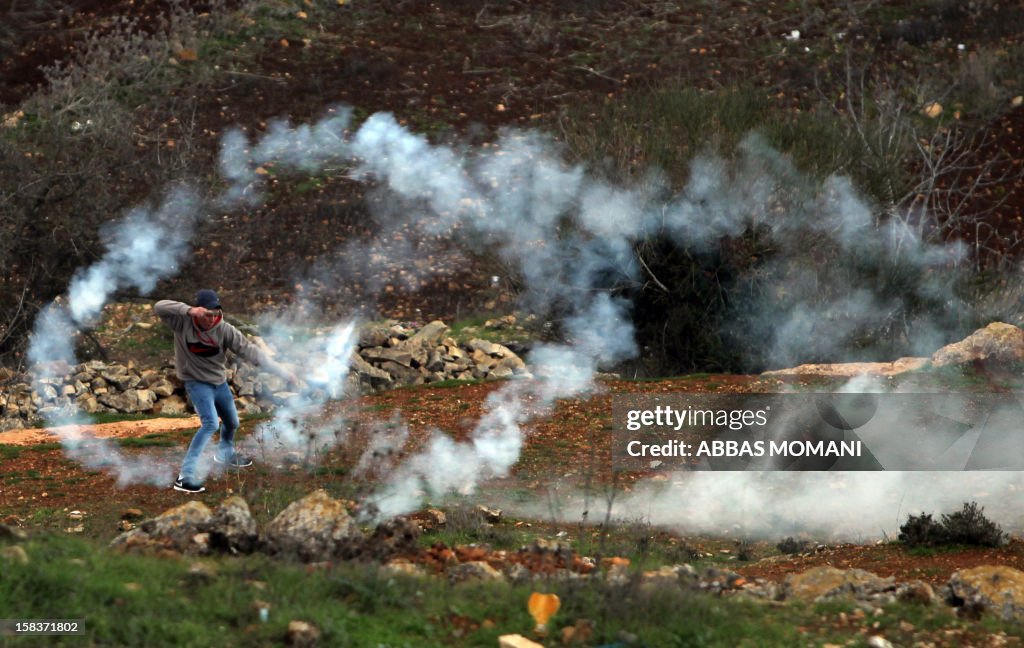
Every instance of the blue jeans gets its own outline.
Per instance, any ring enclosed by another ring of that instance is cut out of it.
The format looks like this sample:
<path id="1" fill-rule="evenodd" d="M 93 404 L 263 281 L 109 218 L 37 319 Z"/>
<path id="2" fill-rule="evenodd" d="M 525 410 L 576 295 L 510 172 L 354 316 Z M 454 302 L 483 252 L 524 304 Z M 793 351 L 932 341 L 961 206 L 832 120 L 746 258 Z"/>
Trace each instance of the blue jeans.
<path id="1" fill-rule="evenodd" d="M 199 459 L 207 443 L 218 428 L 218 417 L 223 424 L 217 452 L 219 456 L 226 459 L 232 456 L 234 451 L 233 440 L 234 434 L 239 426 L 239 420 L 232 393 L 227 383 L 218 385 L 197 381 L 185 381 L 185 387 L 193 406 L 201 421 L 201 426 L 194 436 L 187 451 L 180 474 L 182 480 L 195 481 L 196 470 Z"/>

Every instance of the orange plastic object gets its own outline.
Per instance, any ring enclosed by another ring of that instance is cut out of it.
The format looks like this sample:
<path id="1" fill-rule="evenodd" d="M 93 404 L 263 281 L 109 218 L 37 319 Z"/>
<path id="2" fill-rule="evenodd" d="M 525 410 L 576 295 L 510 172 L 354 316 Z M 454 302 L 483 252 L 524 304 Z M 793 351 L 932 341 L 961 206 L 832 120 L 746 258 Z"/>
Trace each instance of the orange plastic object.
<path id="1" fill-rule="evenodd" d="M 528 602 L 528 611 L 537 623 L 535 631 L 542 634 L 546 632 L 546 625 L 549 619 L 557 612 L 560 607 L 560 598 L 555 594 L 544 594 L 537 592 L 533 592 L 530 596 Z"/>

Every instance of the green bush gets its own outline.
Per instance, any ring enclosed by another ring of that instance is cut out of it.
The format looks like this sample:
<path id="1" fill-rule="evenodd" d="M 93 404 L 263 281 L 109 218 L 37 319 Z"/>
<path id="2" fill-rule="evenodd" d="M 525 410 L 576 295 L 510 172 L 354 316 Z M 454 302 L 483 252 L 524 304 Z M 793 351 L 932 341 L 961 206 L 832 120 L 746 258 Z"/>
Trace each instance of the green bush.
<path id="1" fill-rule="evenodd" d="M 993 547 L 1000 546 L 1006 542 L 1006 535 L 999 526 L 984 516 L 983 507 L 979 507 L 976 502 L 964 503 L 962 510 L 942 516 L 942 525 L 948 536 L 949 543 Z"/>
<path id="2" fill-rule="evenodd" d="M 797 540 L 792 537 L 786 537 L 785 539 L 777 543 L 776 547 L 781 552 L 789 555 L 803 553 L 809 548 L 809 541 Z"/>
<path id="3" fill-rule="evenodd" d="M 900 527 L 899 541 L 910 547 L 929 546 L 936 546 L 948 543 L 948 536 L 942 525 L 934 520 L 931 515 L 923 513 L 919 516 L 909 515 L 906 523 Z"/>
<path id="4" fill-rule="evenodd" d="M 922 513 L 918 516 L 908 516 L 907 522 L 900 527 L 899 541 L 910 547 L 952 545 L 961 545 L 995 547 L 1006 543 L 1006 535 L 998 525 L 984 516 L 982 508 L 975 502 L 964 503 L 962 510 L 949 514 L 943 514 L 939 523 L 933 520 L 931 515 Z"/>

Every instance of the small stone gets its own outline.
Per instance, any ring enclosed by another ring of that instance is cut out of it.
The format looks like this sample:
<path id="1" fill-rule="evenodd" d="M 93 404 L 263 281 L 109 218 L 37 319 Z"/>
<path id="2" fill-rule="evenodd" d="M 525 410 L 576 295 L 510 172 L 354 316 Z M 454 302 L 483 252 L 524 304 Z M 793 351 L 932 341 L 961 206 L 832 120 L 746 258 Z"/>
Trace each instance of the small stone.
<path id="1" fill-rule="evenodd" d="M 431 508 L 423 511 L 419 511 L 408 516 L 410 520 L 418 525 L 422 531 L 433 531 L 446 524 L 446 516 L 444 512 L 438 509 Z"/>
<path id="2" fill-rule="evenodd" d="M 321 634 L 320 630 L 312 624 L 304 621 L 297 620 L 289 621 L 287 632 L 287 644 L 291 646 L 304 647 L 308 647 L 315 646 L 319 641 Z"/>
<path id="3" fill-rule="evenodd" d="M 5 518 L 5 523 L 0 524 L 0 540 L 26 541 L 28 537 L 25 531 L 13 525 L 13 523 L 8 523 L 9 518 Z"/>
<path id="4" fill-rule="evenodd" d="M 19 545 L 14 545 L 0 549 L 0 560 L 7 562 L 15 562 L 24 565 L 29 564 L 30 560 L 24 549 Z"/>
<path id="5" fill-rule="evenodd" d="M 383 565 L 382 570 L 390 574 L 419 577 L 427 576 L 426 572 L 422 566 L 403 559 L 395 559 Z"/>
<path id="6" fill-rule="evenodd" d="M 537 643 L 522 636 L 517 634 L 513 635 L 503 635 L 499 637 L 499 648 L 544 648 L 542 644 Z"/>
<path id="7" fill-rule="evenodd" d="M 187 572 L 189 577 L 195 582 L 208 583 L 215 579 L 217 575 L 216 569 L 213 566 L 200 562 L 192 563 Z"/>
<path id="8" fill-rule="evenodd" d="M 504 575 L 483 561 L 468 561 L 457 565 L 448 571 L 449 578 L 454 582 L 458 583 L 476 580 L 491 581 L 499 581 L 504 580 Z"/>
<path id="9" fill-rule="evenodd" d="M 491 509 L 483 505 L 477 505 L 475 509 L 481 516 L 485 522 L 495 524 L 501 521 L 503 513 L 501 509 Z"/>

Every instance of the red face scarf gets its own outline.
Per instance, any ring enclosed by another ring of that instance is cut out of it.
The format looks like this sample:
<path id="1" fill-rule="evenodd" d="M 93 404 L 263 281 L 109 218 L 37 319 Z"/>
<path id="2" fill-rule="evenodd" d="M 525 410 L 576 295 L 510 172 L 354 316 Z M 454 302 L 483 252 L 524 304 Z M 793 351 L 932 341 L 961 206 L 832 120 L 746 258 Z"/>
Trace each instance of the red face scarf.
<path id="1" fill-rule="evenodd" d="M 193 316 L 192 321 L 197 331 L 206 331 L 210 330 L 222 321 L 223 316 L 222 314 L 218 314 L 211 325 L 207 328 L 203 328 L 200 324 L 198 318 L 194 317 Z"/>
<path id="2" fill-rule="evenodd" d="M 192 321 L 200 344 L 193 344 L 189 345 L 192 352 L 198 355 L 205 356 L 215 355 L 220 352 L 219 344 L 214 340 L 212 336 L 204 335 L 204 332 L 210 330 L 222 321 L 222 314 L 218 314 L 210 326 L 204 329 L 199 323 L 199 319 L 193 316 Z"/>

